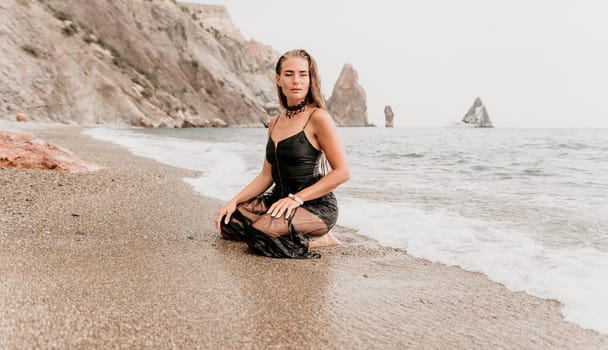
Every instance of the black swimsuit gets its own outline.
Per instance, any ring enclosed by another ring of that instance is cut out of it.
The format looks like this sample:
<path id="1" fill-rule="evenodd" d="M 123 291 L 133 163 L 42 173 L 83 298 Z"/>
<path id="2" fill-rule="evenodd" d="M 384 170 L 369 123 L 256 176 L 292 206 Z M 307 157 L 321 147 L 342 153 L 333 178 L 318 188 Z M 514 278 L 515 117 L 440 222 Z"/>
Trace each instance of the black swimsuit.
<path id="1" fill-rule="evenodd" d="M 333 192 L 306 202 L 295 210 L 290 217 L 273 218 L 266 212 L 273 203 L 291 193 L 295 193 L 317 182 L 322 176 L 319 171 L 319 164 L 323 153 L 316 149 L 309 141 L 304 131 L 312 113 L 301 131 L 278 142 L 275 147 L 274 140 L 269 136 L 266 147 L 266 159 L 270 163 L 274 185 L 269 191 L 255 198 L 240 204 L 227 225 L 222 224 L 222 232 L 225 237 L 238 240 L 244 240 L 253 252 L 266 256 L 288 258 L 316 258 L 320 255 L 308 252 L 308 241 L 310 236 L 319 236 L 328 232 L 336 224 L 338 213 L 337 202 Z"/>

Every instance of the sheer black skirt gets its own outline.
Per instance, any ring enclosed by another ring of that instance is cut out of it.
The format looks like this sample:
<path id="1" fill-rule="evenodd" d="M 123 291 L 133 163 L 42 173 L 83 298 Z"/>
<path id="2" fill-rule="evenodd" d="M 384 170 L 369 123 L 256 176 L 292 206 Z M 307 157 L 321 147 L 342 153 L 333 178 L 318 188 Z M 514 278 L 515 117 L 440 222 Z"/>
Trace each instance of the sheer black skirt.
<path id="1" fill-rule="evenodd" d="M 331 193 L 316 200 L 306 202 L 303 206 L 296 208 L 289 218 L 282 217 L 274 218 L 266 211 L 278 198 L 271 195 L 264 195 L 239 204 L 228 224 L 224 224 L 224 220 L 221 221 L 221 233 L 224 238 L 234 240 L 244 241 L 252 252 L 269 257 L 284 258 L 319 258 L 320 254 L 309 252 L 308 243 L 311 237 L 321 236 L 327 233 L 335 224 L 337 220 L 337 208 L 335 196 Z"/>

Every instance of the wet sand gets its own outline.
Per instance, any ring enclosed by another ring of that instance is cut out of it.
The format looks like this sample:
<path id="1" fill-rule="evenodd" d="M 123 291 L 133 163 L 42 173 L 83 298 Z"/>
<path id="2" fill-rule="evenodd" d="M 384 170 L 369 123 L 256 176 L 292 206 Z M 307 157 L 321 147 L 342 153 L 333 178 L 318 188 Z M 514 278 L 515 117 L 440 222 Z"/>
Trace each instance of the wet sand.
<path id="1" fill-rule="evenodd" d="M 86 348 L 313 349 L 608 349 L 608 336 L 563 321 L 560 303 L 510 291 L 480 274 L 411 257 L 405 251 L 383 247 L 342 227 L 333 232 L 344 245 L 317 249 L 323 256 L 317 260 L 285 260 L 265 258 L 250 254 L 242 243 L 220 240 L 211 221 L 221 202 L 196 194 L 181 178 L 197 176 L 195 172 L 180 169 L 132 155 L 122 147 L 89 138 L 76 127 L 41 127 L 31 124 L 18 127 L 62 146 L 106 168 L 89 174 L 67 174 L 36 170 L 0 170 L 0 349 L 48 348 Z"/>

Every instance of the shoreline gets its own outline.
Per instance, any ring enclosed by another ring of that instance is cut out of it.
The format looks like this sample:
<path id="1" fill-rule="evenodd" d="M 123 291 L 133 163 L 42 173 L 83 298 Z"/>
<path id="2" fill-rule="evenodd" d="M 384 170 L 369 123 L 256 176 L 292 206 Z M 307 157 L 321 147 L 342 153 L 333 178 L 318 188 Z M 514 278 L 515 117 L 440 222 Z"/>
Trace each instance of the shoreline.
<path id="1" fill-rule="evenodd" d="M 220 240 L 212 225 L 212 214 L 222 202 L 198 194 L 181 179 L 197 175 L 195 171 L 179 169 L 130 154 L 125 148 L 81 134 L 85 127 L 69 126 L 46 127 L 30 123 L 15 125 L 18 129 L 55 143 L 107 169 L 87 174 L 67 174 L 30 170 L 0 170 L 3 203 L 8 203 L 0 212 L 0 348 L 38 347 L 173 347 L 234 348 L 244 347 L 379 348 L 599 348 L 608 347 L 608 336 L 563 321 L 560 303 L 512 291 L 480 274 L 412 257 L 402 250 L 384 247 L 341 226 L 334 234 L 344 245 L 317 249 L 323 256 L 318 261 L 278 260 L 249 255 L 242 243 Z"/>

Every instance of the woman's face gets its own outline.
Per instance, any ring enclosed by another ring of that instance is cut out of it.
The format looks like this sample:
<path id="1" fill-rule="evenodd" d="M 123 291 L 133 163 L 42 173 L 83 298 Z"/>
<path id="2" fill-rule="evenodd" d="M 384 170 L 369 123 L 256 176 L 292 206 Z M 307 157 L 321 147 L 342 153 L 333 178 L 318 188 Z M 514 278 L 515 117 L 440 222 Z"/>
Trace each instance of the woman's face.
<path id="1" fill-rule="evenodd" d="M 306 98 L 310 84 L 308 61 L 304 58 L 296 56 L 287 58 L 282 63 L 280 75 L 277 76 L 277 83 L 281 88 L 283 93 L 287 98 L 288 105 L 291 106 L 296 105 Z"/>

